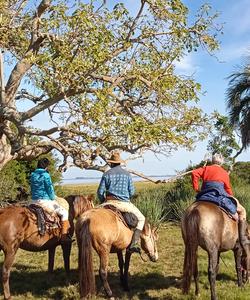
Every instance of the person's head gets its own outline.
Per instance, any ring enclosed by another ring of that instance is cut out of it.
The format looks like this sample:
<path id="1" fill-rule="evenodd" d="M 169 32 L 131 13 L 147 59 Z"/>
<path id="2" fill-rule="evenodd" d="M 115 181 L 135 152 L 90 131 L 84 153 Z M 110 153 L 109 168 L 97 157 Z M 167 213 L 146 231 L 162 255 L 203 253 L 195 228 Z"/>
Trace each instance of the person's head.
<path id="1" fill-rule="evenodd" d="M 46 158 L 41 158 L 43 159 L 39 159 L 37 164 L 37 168 L 46 169 L 48 169 L 46 168 L 50 165 L 50 161 Z"/>
<path id="2" fill-rule="evenodd" d="M 224 163 L 224 159 L 223 155 L 219 153 L 216 153 L 212 155 L 212 164 L 216 164 L 221 165 Z"/>
<path id="3" fill-rule="evenodd" d="M 111 165 L 109 166 L 113 167 L 117 166 L 124 162 L 121 158 L 120 155 L 120 153 L 119 152 L 115 152 L 111 155 L 110 159 L 107 159 L 107 162 Z"/>

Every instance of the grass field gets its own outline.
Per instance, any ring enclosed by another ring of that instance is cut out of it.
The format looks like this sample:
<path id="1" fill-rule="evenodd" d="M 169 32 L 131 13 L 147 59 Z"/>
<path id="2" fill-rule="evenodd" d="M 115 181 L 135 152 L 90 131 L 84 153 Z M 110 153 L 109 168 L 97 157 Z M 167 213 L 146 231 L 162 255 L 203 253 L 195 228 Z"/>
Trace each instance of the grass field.
<path id="1" fill-rule="evenodd" d="M 136 254 L 132 257 L 130 269 L 130 285 L 131 291 L 125 294 L 120 288 L 117 262 L 115 254 L 110 255 L 110 260 L 109 281 L 115 296 L 119 299 L 131 299 L 135 300 L 140 299 L 194 299 L 194 290 L 193 286 L 189 296 L 184 296 L 181 294 L 180 285 L 182 273 L 183 253 L 183 245 L 179 226 L 171 223 L 167 223 L 161 228 L 158 246 L 159 250 L 159 259 L 157 263 L 147 262 L 142 262 L 140 258 Z M 62 259 L 60 247 L 57 251 L 54 275 L 47 275 L 47 252 L 32 253 L 19 250 L 17 256 L 15 264 L 12 269 L 10 284 L 14 300 L 44 299 L 55 299 L 59 300 L 74 299 L 79 299 L 78 288 L 77 257 L 77 247 L 75 242 L 71 259 L 72 272 L 70 282 L 67 282 L 62 265 Z M 217 291 L 219 299 L 250 299 L 250 287 L 247 286 L 241 289 L 236 286 L 236 278 L 232 253 L 229 252 L 222 255 L 223 261 L 221 264 L 219 274 L 217 280 Z M 199 254 L 200 284 L 201 292 L 199 299 L 203 300 L 209 299 L 209 287 L 207 277 L 207 257 L 205 252 L 200 249 Z M 105 296 L 100 286 L 100 282 L 98 276 L 98 270 L 97 257 L 95 257 L 95 267 L 98 290 L 97 299 L 105 299 Z M 1 262 L 4 256 L 1 252 Z"/>
<path id="2" fill-rule="evenodd" d="M 195 299 L 193 285 L 190 293 L 187 297 L 181 294 L 181 283 L 184 248 L 179 225 L 176 223 L 164 223 L 160 229 L 158 242 L 159 260 L 155 263 L 149 261 L 144 263 L 137 254 L 132 256 L 130 268 L 130 293 L 123 292 L 119 284 L 118 262 L 115 254 L 110 254 L 109 283 L 116 299 L 127 300 L 140 300 L 155 299 L 170 300 Z M 56 256 L 55 267 L 55 271 L 52 275 L 47 273 L 47 252 L 41 252 L 33 253 L 19 250 L 17 254 L 15 263 L 11 271 L 10 285 L 13 297 L 13 300 L 33 299 L 38 300 L 47 300 L 51 299 L 62 300 L 79 300 L 77 263 L 78 252 L 76 243 L 74 243 L 71 258 L 71 276 L 69 280 L 67 279 L 63 269 L 63 262 L 61 250 L 58 246 Z M 232 252 L 223 253 L 217 280 L 217 288 L 218 299 L 233 300 L 245 300 L 250 299 L 250 284 L 240 289 L 236 284 L 236 276 L 234 268 L 234 261 Z M 210 299 L 210 294 L 207 276 L 207 254 L 201 249 L 199 250 L 200 296 L 198 299 L 203 300 Z M 142 200 L 152 202 L 157 195 L 150 190 L 155 190 L 161 197 L 165 192 L 165 186 L 161 190 L 158 185 L 142 182 L 135 182 L 136 188 Z M 97 184 L 90 184 L 88 185 L 71 185 L 63 186 L 62 195 L 69 194 L 96 194 Z M 94 261 L 97 286 L 97 294 L 96 299 L 101 300 L 106 299 L 102 287 L 101 289 L 98 273 L 98 258 L 94 255 Z M 2 268 L 3 254 L 0 251 L 0 265 Z M 1 286 L 0 294 L 3 295 Z"/>

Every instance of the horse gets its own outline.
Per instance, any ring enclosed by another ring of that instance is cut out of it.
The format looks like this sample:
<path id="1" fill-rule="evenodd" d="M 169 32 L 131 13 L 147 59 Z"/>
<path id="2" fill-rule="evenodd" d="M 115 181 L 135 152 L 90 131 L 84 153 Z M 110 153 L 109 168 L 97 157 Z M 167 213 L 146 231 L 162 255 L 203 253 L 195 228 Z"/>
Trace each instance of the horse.
<path id="1" fill-rule="evenodd" d="M 199 246 L 205 250 L 208 254 L 208 277 L 210 285 L 211 299 L 216 300 L 217 298 L 215 290 L 215 285 L 217 273 L 218 274 L 220 253 L 225 251 L 232 250 L 234 254 L 238 286 L 242 286 L 242 278 L 241 265 L 243 257 L 242 254 L 242 249 L 238 240 L 238 222 L 229 217 L 227 213 L 214 204 L 206 201 L 199 201 L 194 203 L 188 208 L 183 217 L 181 225 L 182 235 L 185 246 L 185 251 L 183 269 L 183 275 L 182 290 L 184 294 L 188 294 L 190 288 L 192 274 L 195 282 L 195 295 L 199 294 L 198 272 L 197 259 L 197 250 Z"/>
<path id="2" fill-rule="evenodd" d="M 131 253 L 126 249 L 125 262 L 124 264 L 123 250 L 128 248 L 131 242 L 133 231 L 125 225 L 121 219 L 116 213 L 109 209 L 99 207 L 87 211 L 78 218 L 75 229 L 79 253 L 78 262 L 79 260 L 80 295 L 82 298 L 94 296 L 96 294 L 95 279 L 92 260 L 92 246 L 98 255 L 100 260 L 99 273 L 105 292 L 110 299 L 114 299 L 107 278 L 107 271 L 109 260 L 109 253 L 117 253 L 120 273 L 120 281 L 125 291 L 129 291 L 128 282 L 128 272 Z M 158 259 L 158 254 L 156 242 L 158 236 L 155 228 L 151 228 L 150 224 L 146 221 L 141 234 L 141 246 L 151 261 L 156 262 Z"/>
<path id="3" fill-rule="evenodd" d="M 64 265 L 65 269 L 68 275 L 70 267 L 69 260 L 71 249 L 71 243 L 60 243 L 61 236 L 61 232 L 60 228 L 56 228 L 51 231 L 46 231 L 44 235 L 40 235 L 38 231 L 37 218 L 35 214 L 27 206 L 13 205 L 1 209 L 0 210 L 0 250 L 3 250 L 5 256 L 4 258 L 2 270 L 2 282 L 4 295 L 4 299 L 11 299 L 10 289 L 9 284 L 10 270 L 13 264 L 18 248 L 25 250 L 34 252 L 48 250 L 49 254 L 48 270 L 52 273 L 54 266 L 54 259 L 56 246 L 61 245 L 63 251 Z M 72 236 L 74 232 L 74 226 L 73 219 L 77 217 L 86 210 L 94 207 L 93 202 L 93 196 L 85 196 L 71 195 L 65 198 L 69 205 L 69 221 L 71 226 L 69 234 Z"/>

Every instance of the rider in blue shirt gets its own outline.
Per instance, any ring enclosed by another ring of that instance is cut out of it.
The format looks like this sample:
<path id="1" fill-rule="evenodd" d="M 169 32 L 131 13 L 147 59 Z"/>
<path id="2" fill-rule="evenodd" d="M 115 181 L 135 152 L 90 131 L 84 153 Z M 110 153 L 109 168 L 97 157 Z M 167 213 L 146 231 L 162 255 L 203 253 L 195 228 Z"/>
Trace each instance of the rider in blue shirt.
<path id="1" fill-rule="evenodd" d="M 130 173 L 123 169 L 120 165 L 123 162 L 120 157 L 120 153 L 115 152 L 107 162 L 110 164 L 111 169 L 104 173 L 100 182 L 97 193 L 99 199 L 103 204 L 104 200 L 106 202 L 102 205 L 109 204 L 114 206 L 122 212 L 129 212 L 134 214 L 138 219 L 138 223 L 133 235 L 131 243 L 129 249 L 132 252 L 140 252 L 139 242 L 140 240 L 140 235 L 145 223 L 145 218 L 138 208 L 130 202 L 131 197 L 135 194 L 135 190 Z"/>

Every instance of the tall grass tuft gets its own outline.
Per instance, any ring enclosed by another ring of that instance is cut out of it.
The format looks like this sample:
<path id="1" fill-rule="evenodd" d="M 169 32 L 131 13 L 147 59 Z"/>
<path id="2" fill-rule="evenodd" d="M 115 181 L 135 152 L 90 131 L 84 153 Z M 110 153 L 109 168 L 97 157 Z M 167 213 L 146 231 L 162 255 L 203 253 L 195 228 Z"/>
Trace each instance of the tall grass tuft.
<path id="1" fill-rule="evenodd" d="M 244 184 L 246 185 L 238 185 L 234 187 L 234 195 L 244 207 L 245 207 L 248 221 L 250 221 L 250 185 Z"/>
<path id="2" fill-rule="evenodd" d="M 165 210 L 166 220 L 171 221 L 175 221 L 179 222 L 181 219 L 185 211 L 189 205 L 194 202 L 195 198 L 195 193 L 193 190 L 190 178 L 189 177 L 185 177 L 177 180 L 175 183 L 166 194 L 165 197 Z"/>
<path id="3" fill-rule="evenodd" d="M 169 186 L 165 185 L 163 186 L 159 186 L 159 188 L 150 189 L 142 191 L 140 191 L 137 198 L 133 200 L 133 202 L 140 210 L 145 216 L 149 223 L 154 226 L 158 226 L 164 221 L 166 217 L 165 210 L 165 206 L 164 201 L 166 193 L 169 188 Z"/>

